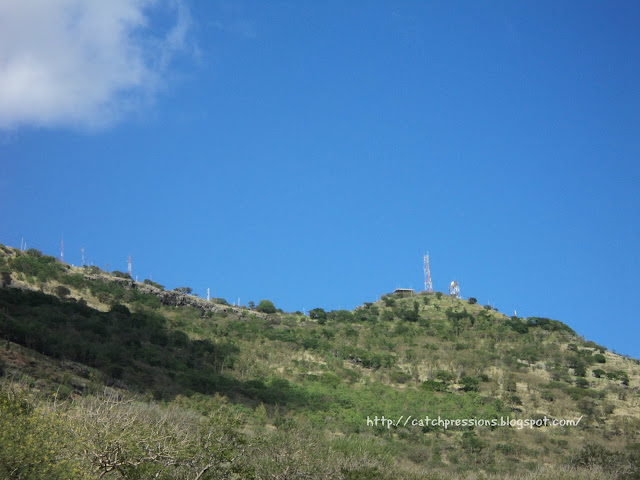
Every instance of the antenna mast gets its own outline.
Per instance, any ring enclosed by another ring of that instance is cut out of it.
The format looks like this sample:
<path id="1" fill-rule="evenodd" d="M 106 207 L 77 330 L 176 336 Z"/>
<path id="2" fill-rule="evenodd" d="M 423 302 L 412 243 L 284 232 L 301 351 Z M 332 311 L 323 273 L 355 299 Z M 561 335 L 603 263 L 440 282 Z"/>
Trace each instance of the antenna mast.
<path id="1" fill-rule="evenodd" d="M 132 268 L 131 255 L 129 255 L 128 258 L 128 271 L 130 277 L 132 274 Z"/>
<path id="2" fill-rule="evenodd" d="M 86 266 L 85 265 L 85 251 L 84 247 L 81 247 L 82 264 L 82 267 Z"/>
<path id="3" fill-rule="evenodd" d="M 433 292 L 432 282 L 431 278 L 430 269 L 429 257 L 429 253 L 427 251 L 427 253 L 424 257 L 424 280 L 425 284 L 424 289 L 427 292 Z"/>
<path id="4" fill-rule="evenodd" d="M 61 262 L 64 262 L 64 238 L 62 235 L 61 246 L 61 253 L 60 258 Z"/>

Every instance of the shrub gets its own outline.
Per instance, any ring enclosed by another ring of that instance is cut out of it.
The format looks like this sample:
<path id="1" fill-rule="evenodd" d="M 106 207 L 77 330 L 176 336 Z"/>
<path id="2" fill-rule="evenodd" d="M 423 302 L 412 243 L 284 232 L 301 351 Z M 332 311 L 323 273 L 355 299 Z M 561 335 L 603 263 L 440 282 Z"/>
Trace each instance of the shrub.
<path id="1" fill-rule="evenodd" d="M 113 270 L 115 271 L 112 271 L 112 275 L 116 277 L 121 278 L 132 279 L 131 275 L 129 273 L 125 273 L 120 271 Z"/>
<path id="2" fill-rule="evenodd" d="M 118 304 L 116 304 L 112 306 L 110 310 L 112 313 L 116 313 L 127 316 L 130 316 L 131 314 L 130 310 L 124 305 Z"/>
<path id="3" fill-rule="evenodd" d="M 315 308 L 309 311 L 309 317 L 310 319 L 321 320 L 326 320 L 327 318 L 327 314 L 325 310 L 321 308 Z"/>
<path id="4" fill-rule="evenodd" d="M 543 390 L 542 392 L 541 390 L 540 397 L 543 399 L 547 401 L 552 402 L 555 400 L 555 397 L 552 391 L 547 390 Z"/>
<path id="5" fill-rule="evenodd" d="M 574 367 L 574 370 L 575 376 L 581 377 L 585 377 L 586 375 L 586 369 L 584 365 L 578 365 Z"/>
<path id="6" fill-rule="evenodd" d="M 71 286 L 77 289 L 85 288 L 87 283 L 83 274 L 69 274 L 67 275 L 62 275 L 59 280 L 67 285 Z"/>
<path id="7" fill-rule="evenodd" d="M 508 402 L 514 405 L 520 406 L 523 405 L 522 399 L 517 395 L 513 394 L 514 395 L 509 395 L 507 398 Z"/>
<path id="8" fill-rule="evenodd" d="M 396 304 L 396 300 L 390 296 L 386 295 L 384 296 L 382 296 L 381 299 L 385 304 L 385 306 L 390 307 L 394 307 Z"/>
<path id="9" fill-rule="evenodd" d="M 178 287 L 173 289 L 176 291 L 180 293 L 188 295 L 192 293 L 192 288 L 188 287 Z"/>
<path id="10" fill-rule="evenodd" d="M 505 326 L 506 325 L 516 332 L 521 334 L 525 334 L 528 332 L 528 328 L 529 328 L 528 324 L 521 321 L 516 317 L 514 316 L 505 322 Z"/>
<path id="11" fill-rule="evenodd" d="M 517 386 L 516 382 L 514 378 L 506 378 L 504 382 L 504 387 L 505 391 L 510 392 L 516 392 L 517 390 Z"/>
<path id="12" fill-rule="evenodd" d="M 149 279 L 145 279 L 143 282 L 144 284 L 152 286 L 161 290 L 164 290 L 165 288 L 164 286 Z"/>
<path id="13" fill-rule="evenodd" d="M 454 377 L 452 373 L 449 372 L 444 370 L 441 370 L 436 373 L 435 378 L 443 382 L 447 382 L 452 381 Z"/>
<path id="14" fill-rule="evenodd" d="M 606 358 L 603 354 L 599 353 L 593 356 L 594 360 L 598 363 L 599 363 L 603 364 L 606 363 Z"/>
<path id="15" fill-rule="evenodd" d="M 389 322 L 393 321 L 394 317 L 394 315 L 392 311 L 387 310 L 382 313 L 381 317 L 380 317 L 382 321 Z"/>
<path id="16" fill-rule="evenodd" d="M 327 317 L 332 320 L 341 323 L 349 323 L 354 321 L 354 317 L 353 313 L 347 310 L 335 310 L 327 313 Z"/>
<path id="17" fill-rule="evenodd" d="M 270 314 L 276 313 L 276 308 L 273 302 L 269 300 L 263 300 L 265 299 L 261 300 L 256 308 L 257 311 L 260 312 Z"/>
<path id="18" fill-rule="evenodd" d="M 421 384 L 421 388 L 428 391 L 433 391 L 442 392 L 447 391 L 447 386 L 444 382 L 433 380 L 426 380 Z"/>
<path id="19" fill-rule="evenodd" d="M 391 381 L 395 383 L 403 384 L 407 382 L 412 378 L 410 374 L 400 371 L 392 371 L 389 376 Z"/>
<path id="20" fill-rule="evenodd" d="M 478 391 L 479 379 L 476 378 L 471 376 L 466 376 L 462 378 L 460 383 L 462 384 L 462 390 L 466 392 L 473 391 Z"/>
<path id="21" fill-rule="evenodd" d="M 401 318 L 406 321 L 413 322 L 417 322 L 419 319 L 419 313 L 414 309 L 402 309 L 400 313 Z"/>
<path id="22" fill-rule="evenodd" d="M 60 285 L 54 289 L 54 293 L 59 297 L 62 299 L 66 299 L 68 295 L 70 295 L 71 292 L 67 287 Z"/>
<path id="23" fill-rule="evenodd" d="M 581 388 L 588 388 L 589 386 L 589 382 L 586 378 L 582 377 L 580 377 L 576 379 L 576 385 Z"/>
<path id="24" fill-rule="evenodd" d="M 631 455 L 626 455 L 621 452 L 611 451 L 600 445 L 594 444 L 586 444 L 580 452 L 571 459 L 571 464 L 575 466 L 590 469 L 594 467 L 600 467 L 606 472 L 613 474 L 620 478 L 636 478 L 640 471 L 640 462 L 636 456 L 635 460 Z M 627 475 L 620 475 L 622 473 Z"/>
<path id="25" fill-rule="evenodd" d="M 474 305 L 472 304 L 477 304 L 477 299 L 473 297 L 471 297 L 468 299 L 468 303 Z"/>

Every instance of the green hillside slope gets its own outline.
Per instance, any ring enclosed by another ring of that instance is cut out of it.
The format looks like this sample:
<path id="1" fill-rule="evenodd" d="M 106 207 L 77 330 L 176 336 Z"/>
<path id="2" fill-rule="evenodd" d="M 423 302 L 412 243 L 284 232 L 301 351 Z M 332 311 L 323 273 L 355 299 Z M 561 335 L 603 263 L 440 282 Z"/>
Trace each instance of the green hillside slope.
<path id="1" fill-rule="evenodd" d="M 0 246 L 0 422 L 0 478 L 256 478 L 271 479 L 318 478 L 371 479 L 384 478 L 640 478 L 640 361 L 615 354 L 581 337 L 565 324 L 551 319 L 507 317 L 493 309 L 442 294 L 386 295 L 353 311 L 313 309 L 308 315 L 228 306 L 221 298 L 211 302 L 180 292 L 169 292 L 156 282 L 136 282 L 124 274 L 68 266 L 34 250 L 24 252 Z"/>

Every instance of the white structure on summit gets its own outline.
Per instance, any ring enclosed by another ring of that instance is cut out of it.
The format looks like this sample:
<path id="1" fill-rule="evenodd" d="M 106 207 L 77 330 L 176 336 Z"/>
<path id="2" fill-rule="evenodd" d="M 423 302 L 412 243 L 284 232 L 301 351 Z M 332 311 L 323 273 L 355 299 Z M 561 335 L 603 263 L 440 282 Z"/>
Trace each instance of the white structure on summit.
<path id="1" fill-rule="evenodd" d="M 427 253 L 424 257 L 424 284 L 425 282 L 424 291 L 427 292 L 433 292 L 432 282 L 431 278 L 429 258 L 429 254 L 427 251 Z"/>
<path id="2" fill-rule="evenodd" d="M 460 292 L 460 288 L 458 282 L 454 280 L 450 283 L 449 290 L 449 294 L 458 298 L 461 298 Z"/>

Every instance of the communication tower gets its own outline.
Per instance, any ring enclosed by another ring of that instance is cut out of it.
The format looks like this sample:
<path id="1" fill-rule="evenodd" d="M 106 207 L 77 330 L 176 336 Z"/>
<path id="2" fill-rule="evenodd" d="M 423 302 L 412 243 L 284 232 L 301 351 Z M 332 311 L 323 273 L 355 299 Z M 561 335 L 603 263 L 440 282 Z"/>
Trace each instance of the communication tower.
<path id="1" fill-rule="evenodd" d="M 85 265 L 85 251 L 84 247 L 81 247 L 82 264 L 82 267 L 86 266 Z"/>
<path id="2" fill-rule="evenodd" d="M 129 255 L 128 258 L 128 272 L 131 277 L 132 274 L 132 268 L 131 255 Z"/>
<path id="3" fill-rule="evenodd" d="M 429 254 L 427 253 L 424 257 L 424 280 L 425 284 L 424 289 L 427 292 L 433 292 L 432 282 L 431 278 L 429 258 Z"/>
<path id="4" fill-rule="evenodd" d="M 61 253 L 60 258 L 61 262 L 64 262 L 64 239 L 62 236 L 61 245 Z"/>
<path id="5" fill-rule="evenodd" d="M 449 290 L 449 294 L 458 298 L 461 298 L 460 292 L 460 288 L 458 282 L 454 280 L 450 283 Z"/>

